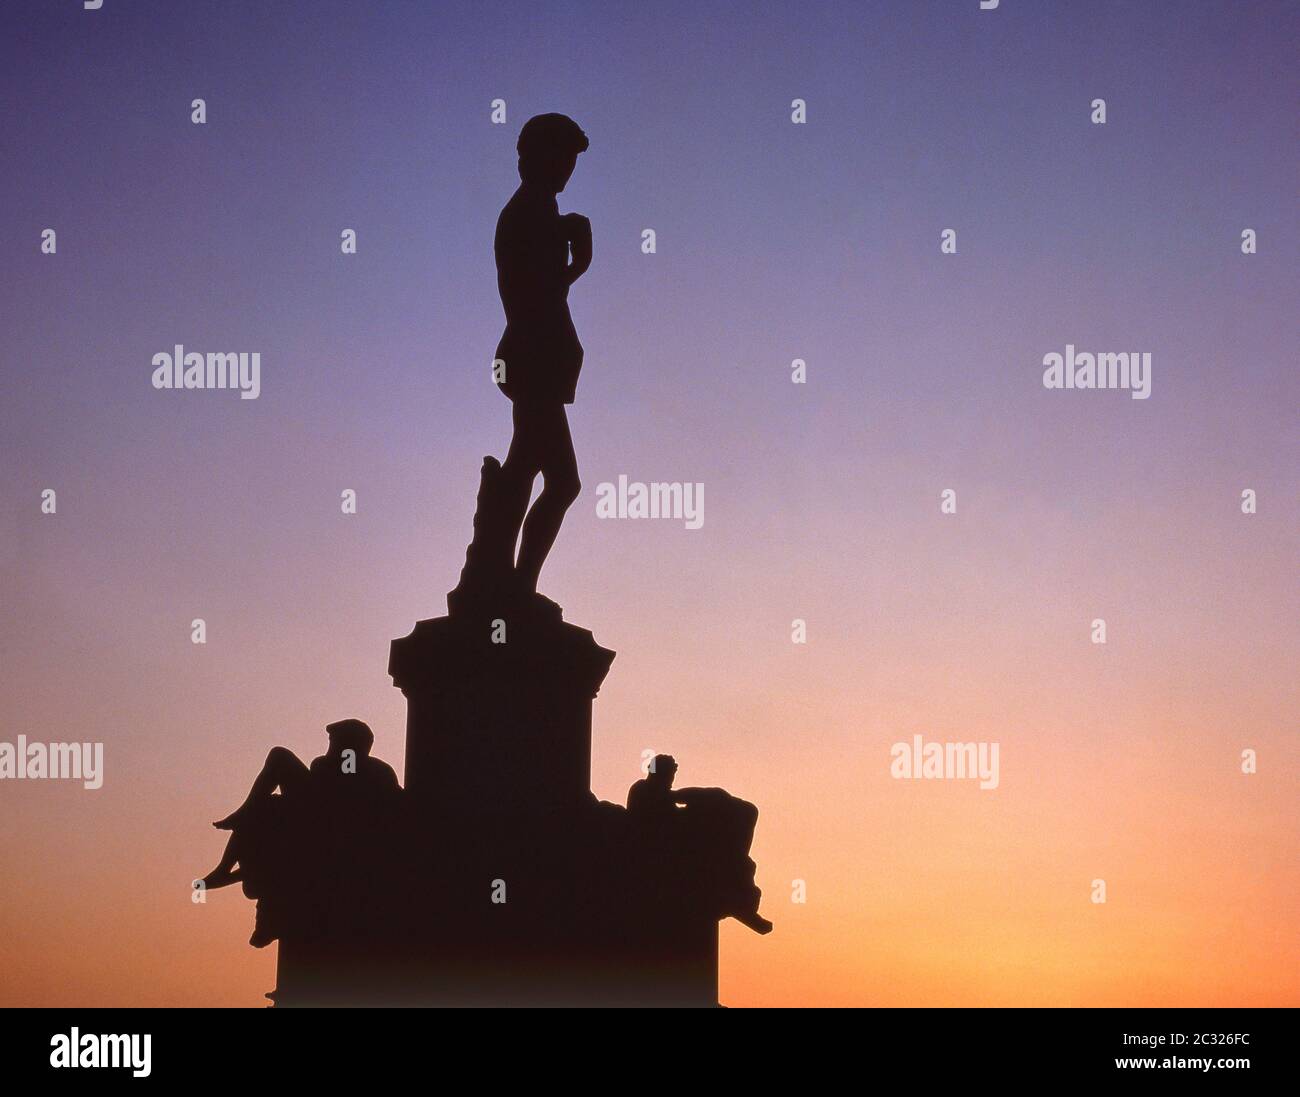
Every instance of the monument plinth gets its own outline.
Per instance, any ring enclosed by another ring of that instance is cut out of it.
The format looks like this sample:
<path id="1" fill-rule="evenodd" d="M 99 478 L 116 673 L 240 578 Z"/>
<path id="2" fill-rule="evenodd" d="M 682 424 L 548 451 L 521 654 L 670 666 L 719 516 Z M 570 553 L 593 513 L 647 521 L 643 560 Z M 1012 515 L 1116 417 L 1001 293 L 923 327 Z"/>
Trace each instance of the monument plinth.
<path id="1" fill-rule="evenodd" d="M 592 704 L 616 654 L 596 643 L 591 632 L 563 621 L 557 613 L 501 606 L 494 614 L 468 611 L 418 622 L 411 634 L 391 643 L 389 673 L 408 701 L 404 788 L 419 805 L 446 815 L 533 814 L 576 809 L 590 798 Z"/>
<path id="2" fill-rule="evenodd" d="M 449 598 L 452 613 L 418 623 L 409 635 L 391 643 L 389 673 L 408 701 L 405 789 L 420 878 L 436 882 L 403 950 L 403 999 L 423 1004 L 684 1005 L 717 1005 L 717 914 L 676 889 L 672 874 L 651 863 L 623 807 L 598 801 L 590 789 L 592 704 L 616 653 L 599 645 L 589 631 L 563 621 L 558 605 L 535 596 L 519 599 L 488 587 L 465 584 Z"/>

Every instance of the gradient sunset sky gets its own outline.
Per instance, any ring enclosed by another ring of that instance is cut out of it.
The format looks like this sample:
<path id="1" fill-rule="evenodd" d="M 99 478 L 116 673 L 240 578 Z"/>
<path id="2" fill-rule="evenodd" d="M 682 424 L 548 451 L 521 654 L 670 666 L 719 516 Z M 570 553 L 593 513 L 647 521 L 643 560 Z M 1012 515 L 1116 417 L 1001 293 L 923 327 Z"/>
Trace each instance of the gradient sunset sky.
<path id="1" fill-rule="evenodd" d="M 1029 0 L 884 0 L 844 3 L 294 3 L 30 0 L 0 10 L 0 319 L 0 738 L 104 742 L 105 785 L 0 781 L 0 1005 L 259 1005 L 274 983 L 274 950 L 250 950 L 253 906 L 232 888 L 193 905 L 189 882 L 215 864 L 223 839 L 208 824 L 237 805 L 270 745 L 321 754 L 326 722 L 357 715 L 375 727 L 377 753 L 402 771 L 405 701 L 386 676 L 388 643 L 444 609 L 465 555 L 482 455 L 505 455 L 510 409 L 488 375 L 502 320 L 491 250 L 495 217 L 517 183 L 514 140 L 530 114 L 568 112 L 592 140 L 560 204 L 592 219 L 596 262 L 569 297 L 587 358 L 571 420 L 584 488 L 541 578 L 544 591 L 618 656 L 594 708 L 593 790 L 621 803 L 646 748 L 676 755 L 683 785 L 722 785 L 761 807 L 754 853 L 773 935 L 722 925 L 721 999 L 729 1005 L 1300 1005 L 1297 773 L 1296 116 L 1296 4 Z M 193 350 L 261 352 L 261 396 L 153 390 L 151 357 L 180 343 Z M 1000 743 L 1001 785 L 891 779 L 890 745 L 916 736 Z M 1042 357 L 1070 343 L 1085 351 L 1151 351 L 1152 395 L 1044 389 Z M 704 483 L 705 525 L 596 518 L 596 485 L 618 479 Z M 340 254 L 342 229 L 358 231 L 358 254 Z M 191 619 L 207 621 L 207 645 L 190 643 Z M 40 254 L 43 229 L 57 230 L 57 255 Z M 58 514 L 40 514 L 44 488 L 57 490 Z M 807 125 L 791 124 L 792 99 L 807 100 Z M 808 384 L 791 384 L 792 359 L 807 361 Z"/>

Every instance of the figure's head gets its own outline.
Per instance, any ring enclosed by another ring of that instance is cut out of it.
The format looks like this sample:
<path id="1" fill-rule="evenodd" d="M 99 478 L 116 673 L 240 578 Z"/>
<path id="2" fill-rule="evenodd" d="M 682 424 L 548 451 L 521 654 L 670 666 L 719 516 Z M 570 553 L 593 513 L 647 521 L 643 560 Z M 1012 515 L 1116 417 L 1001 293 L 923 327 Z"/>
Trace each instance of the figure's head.
<path id="1" fill-rule="evenodd" d="M 528 120 L 521 129 L 517 145 L 519 156 L 519 175 L 525 183 L 543 188 L 557 194 L 563 191 L 575 167 L 577 156 L 589 148 L 588 137 L 573 120 L 562 114 L 550 113 L 536 116 Z"/>
<path id="2" fill-rule="evenodd" d="M 347 749 L 353 749 L 359 757 L 368 756 L 373 746 L 374 736 L 368 725 L 358 719 L 347 719 L 327 725 L 326 730 L 329 740 L 329 755 L 337 756 Z"/>
<path id="3" fill-rule="evenodd" d="M 660 754 L 653 758 L 648 776 L 651 781 L 662 784 L 666 787 L 671 788 L 678 768 L 676 761 L 672 756 Z"/>

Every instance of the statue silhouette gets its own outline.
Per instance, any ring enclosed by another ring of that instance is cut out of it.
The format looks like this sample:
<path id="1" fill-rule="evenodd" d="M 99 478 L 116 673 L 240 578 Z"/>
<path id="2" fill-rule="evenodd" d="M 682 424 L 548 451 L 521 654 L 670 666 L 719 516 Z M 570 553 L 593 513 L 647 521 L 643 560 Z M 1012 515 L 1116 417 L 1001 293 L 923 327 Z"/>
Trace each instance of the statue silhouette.
<path id="1" fill-rule="evenodd" d="M 588 270 L 593 257 L 590 221 L 578 213 L 559 214 L 556 196 L 563 191 L 588 140 L 575 121 L 561 114 L 542 114 L 527 121 L 518 138 L 520 185 L 503 209 L 497 223 L 494 249 L 506 326 L 496 352 L 498 385 L 513 404 L 513 436 L 501 474 L 508 510 L 505 531 L 512 545 L 523 528 L 515 574 L 521 592 L 535 593 L 541 569 L 558 533 L 565 513 L 581 492 L 565 406 L 573 402 L 584 355 L 567 304 L 569 287 Z M 543 491 L 524 517 L 536 475 L 543 475 Z"/>
<path id="2" fill-rule="evenodd" d="M 295 894 L 300 897 L 319 865 L 312 864 L 312 857 L 368 856 L 367 846 L 377 830 L 391 823 L 400 788 L 393 768 L 369 755 L 375 739 L 370 728 L 360 720 L 350 719 L 328 725 L 329 750 L 307 766 L 285 747 L 272 747 L 243 804 L 213 826 L 232 832 L 218 865 L 201 880 L 206 889 L 215 889 L 241 882 L 248 897 L 258 899 L 257 922 L 250 943 L 259 948 L 278 938 Z"/>
<path id="3" fill-rule="evenodd" d="M 718 788 L 672 788 L 678 766 L 673 756 L 659 755 L 654 758 L 646 776 L 632 785 L 627 796 L 628 815 L 667 863 L 693 864 L 700 878 L 688 886 L 695 892 L 713 891 L 712 900 L 719 916 L 731 916 L 762 935 L 772 931 L 772 923 L 757 912 L 761 894 L 753 879 L 756 866 L 749 856 L 758 815 L 757 807 Z"/>
<path id="4" fill-rule="evenodd" d="M 584 354 L 566 304 L 569 286 L 590 267 L 591 227 L 579 214 L 560 215 L 557 202 L 588 140 L 571 118 L 549 113 L 527 121 L 518 140 L 520 185 L 499 216 L 494 247 L 506 326 L 497 349 L 496 381 L 513 406 L 513 437 L 504 464 L 484 458 L 471 541 L 445 616 L 424 620 L 390 646 L 389 673 L 407 701 L 404 789 L 389 766 L 370 756 L 374 735 L 358 720 L 329 725 L 330 749 L 308 767 L 281 746 L 271 750 L 244 803 L 215 826 L 231 832 L 225 851 L 202 885 L 216 889 L 238 882 L 258 906 L 253 946 L 279 940 L 275 1005 L 717 1005 L 718 920 L 732 916 L 760 934 L 769 932 L 749 855 L 758 810 L 719 788 L 672 788 L 677 764 L 665 755 L 629 791 L 627 807 L 597 800 L 591 791 L 592 704 L 615 656 L 537 591 L 538 577 L 580 483 L 565 408 L 573 400 Z M 528 501 L 539 473 L 544 487 L 530 510 Z"/>

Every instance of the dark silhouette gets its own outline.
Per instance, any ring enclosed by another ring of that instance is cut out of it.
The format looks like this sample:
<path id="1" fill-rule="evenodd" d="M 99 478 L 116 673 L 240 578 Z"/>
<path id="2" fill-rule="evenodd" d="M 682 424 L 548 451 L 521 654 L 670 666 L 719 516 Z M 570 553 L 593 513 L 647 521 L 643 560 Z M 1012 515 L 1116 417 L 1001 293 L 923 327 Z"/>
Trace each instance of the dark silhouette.
<path id="1" fill-rule="evenodd" d="M 330 749 L 307 766 L 287 748 L 272 747 L 245 800 L 235 811 L 212 825 L 232 833 L 219 864 L 201 880 L 209 890 L 241 882 L 247 895 L 258 900 L 257 921 L 250 943 L 261 948 L 278 937 L 285 912 L 292 909 L 295 896 L 301 897 L 312 855 L 326 853 L 320 839 L 328 839 L 330 858 L 345 854 L 368 855 L 363 845 L 376 829 L 392 822 L 400 787 L 392 767 L 369 756 L 374 739 L 371 729 L 359 720 L 349 719 L 326 726 Z"/>
<path id="2" fill-rule="evenodd" d="M 762 935 L 771 931 L 772 923 L 757 913 L 761 893 L 753 881 L 756 866 L 749 856 L 758 815 L 757 807 L 718 788 L 672 788 L 678 766 L 673 757 L 660 754 L 653 759 L 646 776 L 632 785 L 627 796 L 628 815 L 667 859 L 685 864 L 694 861 L 701 878 L 691 886 L 698 894 L 712 889 L 718 915 L 733 917 Z"/>
<path id="3" fill-rule="evenodd" d="M 662 755 L 622 806 L 597 800 L 590 790 L 592 704 L 615 656 L 536 591 L 538 574 L 579 484 L 564 406 L 573 399 L 583 353 L 568 313 L 567 289 L 591 264 L 590 227 L 577 215 L 560 216 L 556 201 L 588 141 L 576 124 L 561 115 L 542 115 L 525 124 L 519 140 L 521 186 L 501 213 L 496 240 L 499 285 L 508 323 L 496 356 L 506 364 L 498 384 L 513 403 L 514 435 L 505 464 L 485 457 L 467 559 L 445 616 L 422 621 L 390 646 L 389 673 L 408 701 L 404 789 L 387 765 L 369 756 L 373 737 L 359 720 L 330 725 L 330 751 L 307 767 L 283 747 L 272 749 L 244 804 L 215 825 L 232 831 L 224 856 L 203 884 L 214 889 L 236 882 L 259 903 L 253 945 L 279 940 L 276 1005 L 717 1005 L 717 922 L 728 915 L 765 934 L 749 851 L 758 811 L 720 789 L 672 789 L 676 763 Z M 530 511 L 526 505 L 539 472 L 545 487 Z"/>
<path id="4" fill-rule="evenodd" d="M 566 510 L 578 497 L 581 485 L 564 405 L 572 403 L 584 355 L 566 303 L 570 286 L 588 269 L 593 258 L 590 222 L 578 213 L 559 214 L 557 200 L 575 168 L 578 155 L 588 148 L 588 138 L 573 120 L 557 113 L 532 117 L 521 130 L 518 141 L 520 185 L 499 215 L 494 247 L 506 327 L 496 352 L 499 387 L 513 402 L 513 438 L 501 473 L 511 539 L 523 528 L 515 574 L 522 592 L 535 593 L 541 568 L 555 540 Z M 543 475 L 543 491 L 524 517 L 537 474 Z"/>

